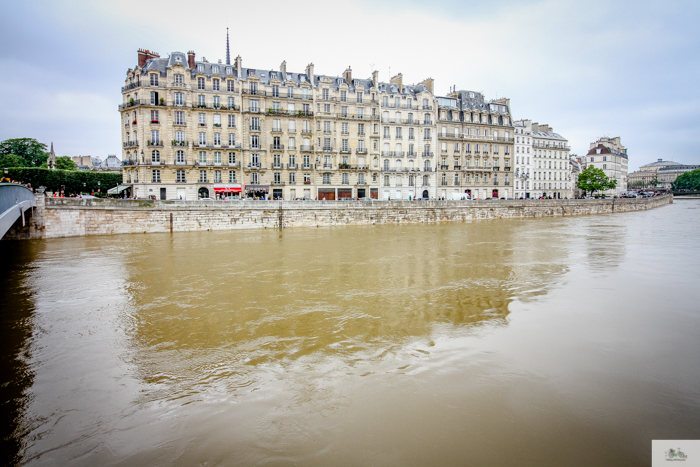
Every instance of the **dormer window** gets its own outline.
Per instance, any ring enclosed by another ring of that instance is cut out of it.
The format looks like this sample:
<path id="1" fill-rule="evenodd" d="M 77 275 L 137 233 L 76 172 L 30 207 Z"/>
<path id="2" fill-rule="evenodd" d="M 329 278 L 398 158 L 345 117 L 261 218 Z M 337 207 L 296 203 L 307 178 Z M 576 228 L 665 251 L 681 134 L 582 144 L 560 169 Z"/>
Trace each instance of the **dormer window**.
<path id="1" fill-rule="evenodd" d="M 474 98 L 475 96 L 473 92 L 469 92 L 469 98 Z"/>
<path id="2" fill-rule="evenodd" d="M 154 73 L 149 75 L 150 77 L 150 85 L 153 86 L 158 86 L 158 74 Z"/>
<path id="3" fill-rule="evenodd" d="M 219 70 L 218 66 L 212 66 L 212 73 L 218 73 L 219 71 Z"/>
<path id="4" fill-rule="evenodd" d="M 226 73 L 227 75 L 231 75 L 232 73 L 232 67 L 227 67 L 226 69 Z"/>
<path id="5" fill-rule="evenodd" d="M 202 64 L 198 64 L 196 68 L 198 72 L 203 72 L 204 70 L 204 66 Z"/>

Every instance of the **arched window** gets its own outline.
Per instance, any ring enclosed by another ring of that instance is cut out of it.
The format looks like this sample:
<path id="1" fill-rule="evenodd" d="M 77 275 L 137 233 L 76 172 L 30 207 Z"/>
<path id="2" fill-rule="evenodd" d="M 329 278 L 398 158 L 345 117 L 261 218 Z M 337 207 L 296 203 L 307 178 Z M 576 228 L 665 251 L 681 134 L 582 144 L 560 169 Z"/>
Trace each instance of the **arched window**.
<path id="1" fill-rule="evenodd" d="M 427 161 L 424 161 L 424 168 L 426 171 L 430 171 L 431 167 L 430 161 L 429 160 L 425 160 Z"/>
<path id="2" fill-rule="evenodd" d="M 390 164 L 389 160 L 387 159 L 385 159 L 384 162 L 384 170 L 387 171 L 389 170 Z"/>
<path id="3" fill-rule="evenodd" d="M 153 150 L 152 153 L 152 162 L 160 162 L 160 152 L 157 150 Z"/>

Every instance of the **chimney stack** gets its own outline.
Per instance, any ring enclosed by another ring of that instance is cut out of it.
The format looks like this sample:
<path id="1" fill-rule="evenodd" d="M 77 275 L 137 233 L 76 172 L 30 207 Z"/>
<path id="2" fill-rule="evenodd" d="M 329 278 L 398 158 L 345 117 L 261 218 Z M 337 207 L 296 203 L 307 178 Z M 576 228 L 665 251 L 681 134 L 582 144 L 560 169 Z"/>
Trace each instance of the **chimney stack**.
<path id="1" fill-rule="evenodd" d="M 281 79 L 282 81 L 286 81 L 286 61 L 283 61 L 280 66 L 280 71 Z"/>
<path id="2" fill-rule="evenodd" d="M 148 59 L 157 58 L 161 57 L 158 53 L 149 51 L 150 50 L 142 49 L 138 49 L 138 64 L 140 68 L 144 67 Z"/>
<path id="3" fill-rule="evenodd" d="M 195 68 L 195 53 L 194 51 L 190 51 L 187 53 L 188 61 L 188 65 L 191 70 L 194 70 Z"/>
<path id="4" fill-rule="evenodd" d="M 428 78 L 428 79 L 423 80 L 420 84 L 424 85 L 429 89 L 432 94 L 434 94 L 434 81 L 432 78 Z"/>
<path id="5" fill-rule="evenodd" d="M 238 55 L 235 60 L 235 65 L 238 75 L 239 78 L 243 77 L 242 76 L 242 59 L 240 55 Z"/>
<path id="6" fill-rule="evenodd" d="M 403 88 L 402 83 L 402 75 L 403 74 L 399 73 L 390 79 L 390 83 L 395 84 L 397 84 L 399 88 L 399 92 L 402 92 Z"/>
<path id="7" fill-rule="evenodd" d="M 314 72 L 314 65 L 315 64 L 311 63 L 307 65 L 306 70 L 306 74 L 312 86 L 313 86 L 315 81 Z"/>
<path id="8" fill-rule="evenodd" d="M 350 66 L 348 66 L 348 68 L 344 71 L 343 76 L 345 80 L 348 85 L 352 85 L 352 71 Z"/>
<path id="9" fill-rule="evenodd" d="M 378 70 L 374 70 L 372 73 L 372 77 L 373 87 L 377 88 L 378 86 Z"/>

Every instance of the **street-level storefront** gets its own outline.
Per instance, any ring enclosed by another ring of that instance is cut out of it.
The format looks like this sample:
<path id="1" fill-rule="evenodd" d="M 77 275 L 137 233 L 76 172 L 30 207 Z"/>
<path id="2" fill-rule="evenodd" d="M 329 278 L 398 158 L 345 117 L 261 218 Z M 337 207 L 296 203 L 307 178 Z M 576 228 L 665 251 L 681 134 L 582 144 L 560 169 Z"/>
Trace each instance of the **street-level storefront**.
<path id="1" fill-rule="evenodd" d="M 338 191 L 338 199 L 352 199 L 353 197 L 353 192 L 352 188 L 339 188 Z"/>
<path id="2" fill-rule="evenodd" d="M 245 198 L 264 199 L 268 198 L 270 188 L 269 185 L 245 185 Z"/>
<path id="3" fill-rule="evenodd" d="M 240 197 L 242 190 L 241 184 L 214 184 L 214 191 L 216 195 L 216 199 L 222 199 L 230 197 Z"/>
<path id="4" fill-rule="evenodd" d="M 325 200 L 327 201 L 336 199 L 335 189 L 329 188 L 319 188 L 318 191 L 318 200 Z"/>

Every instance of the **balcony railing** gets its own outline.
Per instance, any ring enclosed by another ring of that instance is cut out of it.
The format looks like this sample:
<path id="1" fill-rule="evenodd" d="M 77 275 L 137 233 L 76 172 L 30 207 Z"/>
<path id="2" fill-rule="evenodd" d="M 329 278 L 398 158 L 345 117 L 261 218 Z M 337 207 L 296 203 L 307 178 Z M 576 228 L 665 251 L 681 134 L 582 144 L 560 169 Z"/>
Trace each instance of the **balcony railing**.
<path id="1" fill-rule="evenodd" d="M 347 147 L 343 148 L 342 146 L 339 152 L 345 154 L 349 154 L 351 153 L 351 149 Z"/>
<path id="2" fill-rule="evenodd" d="M 314 151 L 314 145 L 301 145 L 300 148 L 301 151 L 308 151 L 306 152 Z"/>
<path id="3" fill-rule="evenodd" d="M 257 90 L 243 89 L 242 92 L 243 95 L 256 96 L 266 96 L 266 91 L 264 90 Z"/>
<path id="4" fill-rule="evenodd" d="M 163 147 L 163 142 L 159 140 L 157 141 L 150 141 L 148 142 L 148 146 L 157 147 Z"/>
<path id="5" fill-rule="evenodd" d="M 138 141 L 126 141 L 128 142 L 124 142 L 123 147 L 126 148 L 138 147 Z"/>
<path id="6" fill-rule="evenodd" d="M 270 147 L 271 150 L 284 150 L 284 145 L 282 144 L 271 144 Z"/>
<path id="7" fill-rule="evenodd" d="M 288 163 L 287 165 L 287 169 L 290 170 L 294 170 L 298 169 L 298 165 L 296 163 L 292 164 L 293 163 Z"/>
<path id="8" fill-rule="evenodd" d="M 355 151 L 356 154 L 367 154 L 368 152 L 367 148 L 357 148 Z"/>
<path id="9" fill-rule="evenodd" d="M 425 152 L 421 153 L 421 156 L 424 157 L 433 157 L 434 155 L 434 153 L 432 152 Z"/>

